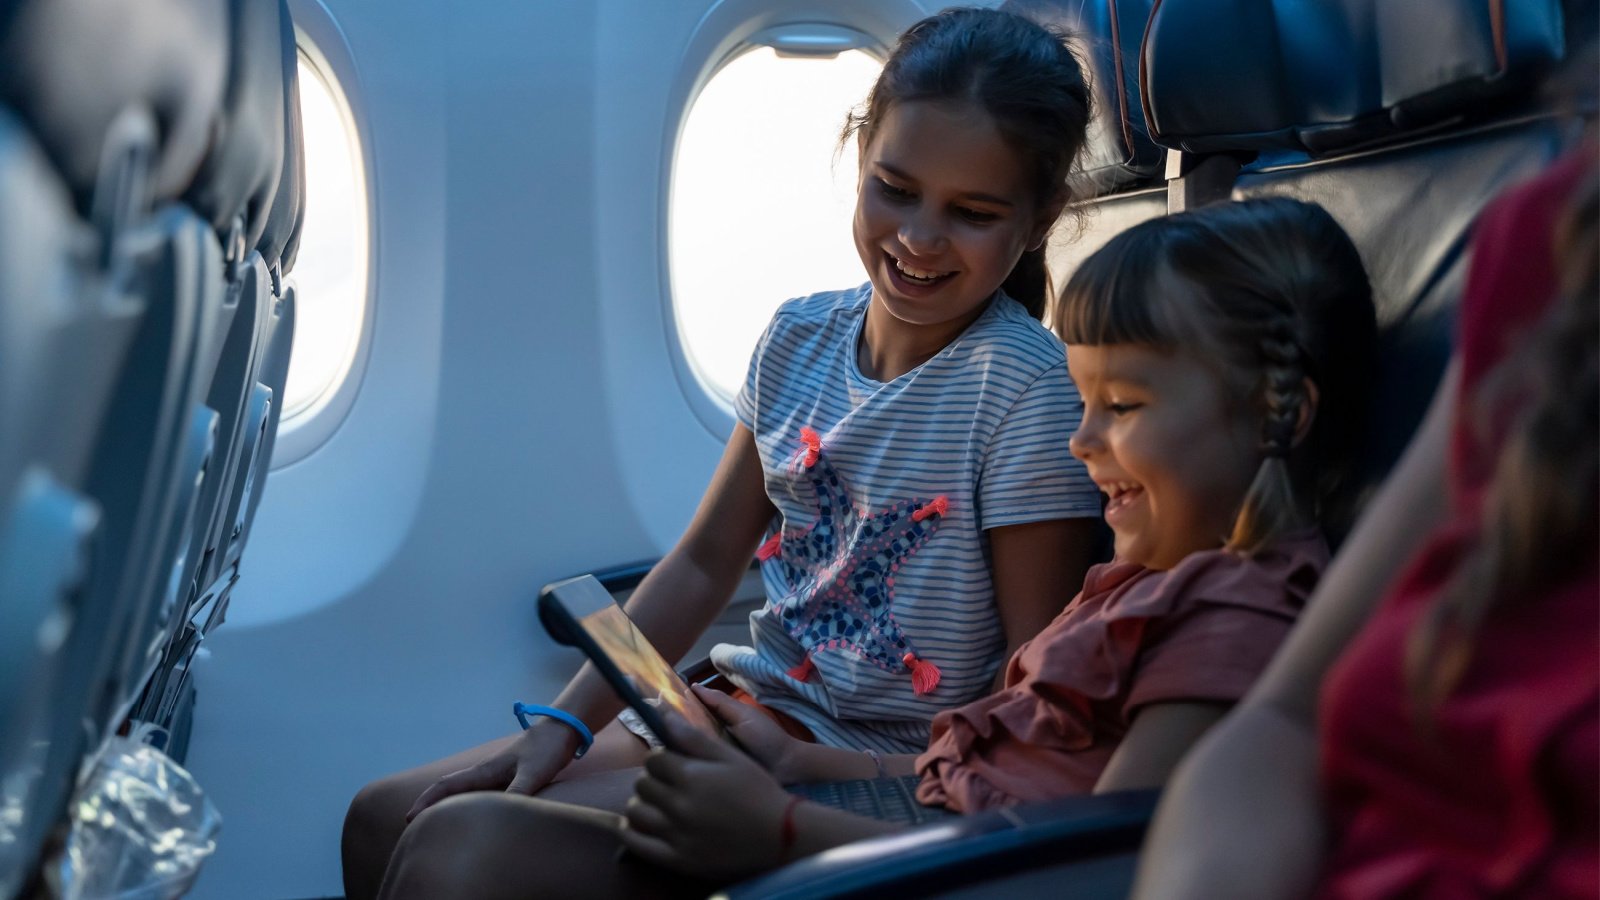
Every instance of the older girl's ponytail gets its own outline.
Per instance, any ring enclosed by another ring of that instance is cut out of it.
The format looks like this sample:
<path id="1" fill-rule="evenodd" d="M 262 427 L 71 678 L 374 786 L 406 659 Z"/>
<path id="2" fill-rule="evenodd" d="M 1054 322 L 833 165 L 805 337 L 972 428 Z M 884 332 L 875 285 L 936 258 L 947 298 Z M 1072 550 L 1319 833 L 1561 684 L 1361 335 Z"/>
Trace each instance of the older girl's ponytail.
<path id="1" fill-rule="evenodd" d="M 1042 319 L 1050 292 L 1050 279 L 1045 263 L 1045 254 L 1042 247 L 1023 253 L 1002 285 L 1003 291 L 1022 305 L 1034 319 Z"/>

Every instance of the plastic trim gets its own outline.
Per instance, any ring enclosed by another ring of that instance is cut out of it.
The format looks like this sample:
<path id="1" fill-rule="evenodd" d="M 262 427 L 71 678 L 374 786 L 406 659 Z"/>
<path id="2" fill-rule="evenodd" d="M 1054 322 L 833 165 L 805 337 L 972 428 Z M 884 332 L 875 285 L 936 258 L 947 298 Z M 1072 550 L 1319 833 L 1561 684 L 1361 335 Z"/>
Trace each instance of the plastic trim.
<path id="1" fill-rule="evenodd" d="M 328 441 L 348 416 L 365 376 L 372 343 L 379 283 L 379 200 L 373 186 L 377 164 L 373 138 L 374 132 L 366 115 L 362 81 L 347 39 L 330 12 L 319 0 L 289 0 L 298 49 L 306 54 L 334 88 L 335 100 L 341 104 L 354 133 L 360 156 L 367 221 L 367 251 L 366 294 L 355 348 L 343 372 L 306 409 L 282 417 L 268 470 L 278 469 L 304 459 Z"/>

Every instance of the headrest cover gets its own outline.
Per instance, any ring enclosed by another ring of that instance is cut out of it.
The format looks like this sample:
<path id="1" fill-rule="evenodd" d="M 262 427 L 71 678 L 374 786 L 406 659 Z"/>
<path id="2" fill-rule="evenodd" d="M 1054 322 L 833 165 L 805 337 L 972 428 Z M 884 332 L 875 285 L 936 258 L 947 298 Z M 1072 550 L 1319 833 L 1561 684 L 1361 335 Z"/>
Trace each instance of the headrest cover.
<path id="1" fill-rule="evenodd" d="M 77 196 L 80 205 L 87 208 L 114 121 L 127 110 L 142 110 L 158 125 L 151 188 L 155 202 L 176 198 L 188 185 L 208 147 L 217 124 L 228 60 L 227 18 L 223 0 L 23 0 L 9 5 L 0 22 L 0 101 L 18 111 Z"/>
<path id="2" fill-rule="evenodd" d="M 280 3 L 281 41 L 283 84 L 283 122 L 284 144 L 283 167 L 261 239 L 257 247 L 269 266 L 281 264 L 285 271 L 292 265 L 292 259 L 285 259 L 286 249 L 294 238 L 304 201 L 305 190 L 302 133 L 298 87 L 298 57 L 293 23 L 285 0 L 276 0 Z"/>
<path id="3" fill-rule="evenodd" d="M 244 246 L 250 248 L 259 244 L 283 168 L 284 142 L 284 81 L 280 4 L 274 0 L 230 0 L 232 55 L 224 106 L 221 136 L 186 199 L 221 232 L 226 232 L 235 216 L 244 217 Z"/>
<path id="4" fill-rule="evenodd" d="M 1092 93 L 1091 117 L 1086 144 L 1071 183 L 1075 197 L 1081 199 L 1106 194 L 1136 183 L 1159 172 L 1165 151 L 1151 142 L 1145 130 L 1144 117 L 1138 95 L 1138 54 L 1152 0 L 1008 0 L 1000 7 L 1069 32 Z"/>
<path id="5" fill-rule="evenodd" d="M 1478 113 L 1491 101 L 1512 96 L 1563 54 L 1559 0 L 1524 0 L 1514 3 L 1473 0 L 1431 0 L 1427 3 L 1355 0 L 1155 0 L 1141 58 L 1141 94 L 1150 131 L 1157 143 L 1193 152 L 1253 151 L 1277 148 L 1322 152 L 1385 140 L 1446 117 Z"/>

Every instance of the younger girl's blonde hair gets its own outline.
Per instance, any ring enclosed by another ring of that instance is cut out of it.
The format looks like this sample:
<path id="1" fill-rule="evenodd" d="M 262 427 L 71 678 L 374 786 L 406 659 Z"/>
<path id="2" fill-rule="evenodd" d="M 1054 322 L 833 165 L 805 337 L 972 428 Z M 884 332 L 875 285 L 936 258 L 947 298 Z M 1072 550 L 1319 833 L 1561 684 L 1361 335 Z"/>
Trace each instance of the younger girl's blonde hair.
<path id="1" fill-rule="evenodd" d="M 1241 403 L 1261 418 L 1260 466 L 1224 544 L 1231 550 L 1254 554 L 1286 532 L 1316 521 L 1337 528 L 1349 518 L 1354 500 L 1341 494 L 1365 426 L 1375 340 L 1375 315 L 1369 282 L 1355 246 L 1322 207 L 1284 197 L 1218 204 L 1145 222 L 1121 233 L 1083 263 L 1065 286 L 1053 318 L 1059 334 L 1070 345 L 1134 343 L 1190 353 L 1214 363 Z M 1309 430 L 1300 435 L 1304 415 L 1312 415 Z M 1316 391 L 1314 405 L 1305 388 L 1308 382 Z"/>

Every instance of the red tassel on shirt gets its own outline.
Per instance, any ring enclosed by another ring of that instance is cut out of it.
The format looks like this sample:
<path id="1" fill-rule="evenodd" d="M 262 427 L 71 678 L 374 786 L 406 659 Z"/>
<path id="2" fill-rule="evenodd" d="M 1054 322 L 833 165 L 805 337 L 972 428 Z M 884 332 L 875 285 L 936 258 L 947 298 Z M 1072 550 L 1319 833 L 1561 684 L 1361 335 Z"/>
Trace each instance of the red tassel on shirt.
<path id="1" fill-rule="evenodd" d="M 786 674 L 790 677 L 802 682 L 809 681 L 811 674 L 815 672 L 815 666 L 809 654 L 803 658 L 801 663 L 788 670 Z"/>
<path id="2" fill-rule="evenodd" d="M 911 670 L 914 693 L 920 695 L 931 693 L 938 685 L 942 674 L 938 667 L 932 663 L 918 658 L 912 653 L 907 652 L 903 657 L 903 661 Z"/>
<path id="3" fill-rule="evenodd" d="M 804 425 L 801 429 L 801 441 L 806 449 L 802 464 L 807 468 L 814 466 L 820 456 L 821 448 L 821 442 L 819 434 L 813 429 Z"/>
<path id="4" fill-rule="evenodd" d="M 935 514 L 942 516 L 947 514 L 949 503 L 947 495 L 940 495 L 932 501 L 913 512 L 912 517 L 913 521 L 920 522 Z"/>
<path id="5" fill-rule="evenodd" d="M 757 549 L 756 554 L 757 559 L 764 562 L 772 558 L 778 554 L 781 548 L 782 536 L 781 532 L 776 532 Z"/>

